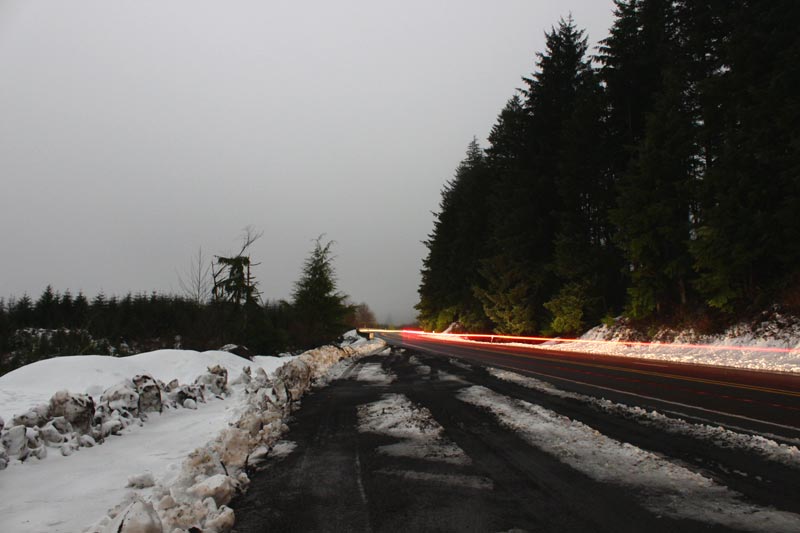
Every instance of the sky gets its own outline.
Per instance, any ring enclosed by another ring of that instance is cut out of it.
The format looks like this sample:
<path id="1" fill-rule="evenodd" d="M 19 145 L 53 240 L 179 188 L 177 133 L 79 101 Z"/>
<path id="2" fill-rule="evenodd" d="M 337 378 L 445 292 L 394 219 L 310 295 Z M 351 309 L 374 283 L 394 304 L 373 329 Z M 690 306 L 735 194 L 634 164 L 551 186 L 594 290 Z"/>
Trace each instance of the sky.
<path id="1" fill-rule="evenodd" d="M 355 302 L 367 302 L 381 321 L 401 323 L 413 320 L 420 272 L 442 187 L 452 176 L 474 135 L 484 147 L 501 108 L 535 67 L 535 54 L 544 49 L 544 32 L 571 12 L 578 26 L 587 30 L 591 47 L 606 36 L 613 17 L 611 0 L 539 0 L 273 1 L 257 0 L 0 1 L 0 296 L 38 295 L 50 283 L 56 290 L 109 295 L 153 291 L 180 292 L 178 274 L 187 270 L 200 247 L 207 256 L 237 252 L 246 225 L 264 233 L 250 250 L 264 299 L 287 299 L 317 236 L 333 240 L 338 288 Z"/>

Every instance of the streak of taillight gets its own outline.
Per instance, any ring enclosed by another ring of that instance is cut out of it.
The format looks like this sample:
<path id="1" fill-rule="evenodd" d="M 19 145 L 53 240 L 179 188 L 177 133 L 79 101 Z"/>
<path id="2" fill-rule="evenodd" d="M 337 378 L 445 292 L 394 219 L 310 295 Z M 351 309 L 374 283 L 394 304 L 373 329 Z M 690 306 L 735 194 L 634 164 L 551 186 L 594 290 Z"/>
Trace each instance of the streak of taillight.
<path id="1" fill-rule="evenodd" d="M 442 333 L 426 332 L 419 330 L 403 329 L 405 330 L 361 330 L 366 332 L 387 333 L 397 333 L 432 337 L 444 340 L 451 340 L 465 342 L 482 342 L 477 339 L 484 339 L 484 342 L 491 343 L 497 340 L 504 341 L 540 344 L 546 342 L 607 345 L 631 347 L 646 347 L 715 350 L 729 350 L 751 352 L 778 353 L 796 353 L 800 350 L 795 348 L 721 345 L 714 345 L 683 343 L 668 343 L 632 341 L 594 340 L 571 338 L 558 338 L 476 333 Z"/>

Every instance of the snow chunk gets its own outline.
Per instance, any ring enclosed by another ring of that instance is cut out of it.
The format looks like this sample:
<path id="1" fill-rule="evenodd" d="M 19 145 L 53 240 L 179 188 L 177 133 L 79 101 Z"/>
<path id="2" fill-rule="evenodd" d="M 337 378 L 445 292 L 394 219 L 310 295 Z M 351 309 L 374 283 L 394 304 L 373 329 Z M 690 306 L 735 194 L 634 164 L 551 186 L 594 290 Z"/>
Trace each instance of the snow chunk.
<path id="1" fill-rule="evenodd" d="M 137 499 L 122 512 L 104 529 L 104 533 L 163 533 L 163 526 L 155 510 L 151 504 L 140 499 Z"/>
<path id="2" fill-rule="evenodd" d="M 218 474 L 208 478 L 201 482 L 194 485 L 187 490 L 201 499 L 209 498 L 213 498 L 217 506 L 225 505 L 231 501 L 235 494 L 238 484 L 233 478 L 223 474 Z"/>
<path id="3" fill-rule="evenodd" d="M 126 486 L 133 488 L 142 489 L 151 487 L 155 485 L 155 481 L 153 475 L 149 472 L 142 473 L 144 474 L 134 475 L 129 477 Z"/>

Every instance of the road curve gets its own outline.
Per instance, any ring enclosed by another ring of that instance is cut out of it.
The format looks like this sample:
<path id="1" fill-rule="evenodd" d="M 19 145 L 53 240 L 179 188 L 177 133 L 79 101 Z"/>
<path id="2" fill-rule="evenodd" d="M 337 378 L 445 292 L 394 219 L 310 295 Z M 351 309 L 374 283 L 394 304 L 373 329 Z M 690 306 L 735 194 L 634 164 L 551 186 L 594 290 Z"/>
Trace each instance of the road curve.
<path id="1" fill-rule="evenodd" d="M 552 350 L 535 346 L 528 347 L 496 343 L 475 343 L 398 332 L 379 334 L 389 344 L 432 354 L 461 358 L 473 363 L 512 370 L 548 381 L 563 389 L 657 410 L 693 420 L 750 432 L 795 445 L 800 441 L 800 376 L 794 374 L 747 370 L 735 368 Z"/>

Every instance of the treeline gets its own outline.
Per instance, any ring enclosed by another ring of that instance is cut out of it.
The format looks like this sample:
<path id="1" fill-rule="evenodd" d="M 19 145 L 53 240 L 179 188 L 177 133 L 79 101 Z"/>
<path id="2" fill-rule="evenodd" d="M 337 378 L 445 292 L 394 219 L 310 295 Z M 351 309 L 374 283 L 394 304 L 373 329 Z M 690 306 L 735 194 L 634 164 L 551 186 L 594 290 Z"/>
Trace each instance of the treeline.
<path id="1" fill-rule="evenodd" d="M 614 24 L 595 56 L 588 56 L 586 36 L 569 17 L 546 34 L 546 49 L 537 56 L 536 69 L 500 113 L 484 150 L 473 140 L 453 179 L 443 189 L 440 209 L 428 240 L 417 307 L 422 327 L 440 330 L 456 320 L 468 329 L 512 333 L 575 333 L 619 312 L 639 321 L 675 321 L 697 316 L 722 320 L 781 303 L 800 311 L 800 34 L 800 3 L 792 1 L 617 0 Z"/>
<path id="2" fill-rule="evenodd" d="M 27 294 L 19 298 L 0 299 L 0 374 L 41 359 L 62 355 L 97 354 L 125 355 L 162 348 L 179 348 L 200 350 L 215 349 L 230 344 L 246 347 L 251 354 L 268 354 L 308 348 L 333 341 L 348 328 L 373 325 L 376 319 L 366 304 L 353 305 L 337 290 L 329 243 L 318 241 L 305 263 L 294 288 L 292 301 L 261 301 L 254 277 L 244 268 L 251 263 L 245 247 L 234 258 L 217 257 L 214 264 L 215 277 L 207 292 L 187 296 L 163 294 L 128 294 L 123 297 L 98 295 L 89 300 L 84 294 L 58 293 L 49 285 L 34 302 Z M 207 285 L 201 277 L 193 289 Z M 244 267 L 240 276 L 237 265 Z M 211 270 L 201 265 L 200 271 Z"/>

